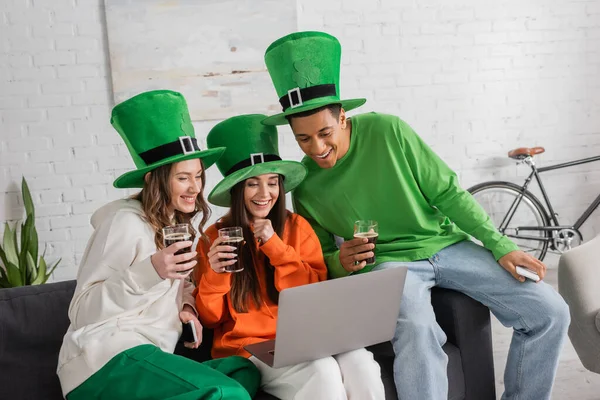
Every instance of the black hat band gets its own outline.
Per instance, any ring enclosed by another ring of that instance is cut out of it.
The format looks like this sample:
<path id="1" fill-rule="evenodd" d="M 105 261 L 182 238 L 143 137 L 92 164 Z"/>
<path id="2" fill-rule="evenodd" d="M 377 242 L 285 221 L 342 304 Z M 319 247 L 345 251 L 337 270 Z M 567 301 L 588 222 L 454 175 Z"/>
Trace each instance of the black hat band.
<path id="1" fill-rule="evenodd" d="M 249 158 L 243 160 L 237 163 L 228 170 L 225 176 L 228 176 L 237 171 L 250 166 L 262 163 L 274 161 L 278 161 L 283 160 L 278 155 L 272 154 L 254 153 L 256 154 L 251 154 Z"/>
<path id="2" fill-rule="evenodd" d="M 185 155 L 194 153 L 200 150 L 196 138 L 192 138 L 189 136 L 181 136 L 178 140 L 168 143 L 162 145 L 141 153 L 139 155 L 142 160 L 148 165 L 150 165 L 176 155 Z"/>
<path id="3" fill-rule="evenodd" d="M 287 95 L 281 97 L 279 100 L 284 112 L 289 108 L 295 108 L 303 105 L 304 102 L 317 98 L 337 95 L 335 84 L 324 84 L 300 89 L 300 88 L 289 89 Z"/>

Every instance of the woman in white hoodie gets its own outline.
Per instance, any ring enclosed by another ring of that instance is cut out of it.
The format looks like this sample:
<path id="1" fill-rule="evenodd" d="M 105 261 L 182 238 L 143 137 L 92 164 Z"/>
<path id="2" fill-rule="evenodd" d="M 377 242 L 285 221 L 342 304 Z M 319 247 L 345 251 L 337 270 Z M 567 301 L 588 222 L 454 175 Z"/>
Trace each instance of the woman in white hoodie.
<path id="1" fill-rule="evenodd" d="M 202 332 L 195 308 L 192 285 L 187 279 L 195 264 L 196 251 L 175 255 L 178 250 L 193 246 L 191 241 L 179 242 L 163 248 L 162 227 L 176 223 L 187 223 L 196 212 L 201 212 L 200 235 L 210 213 L 203 196 L 204 171 L 222 155 L 224 148 L 199 151 L 186 103 L 181 94 L 169 91 L 153 91 L 140 94 L 118 105 L 113 109 L 111 123 L 123 138 L 138 168 L 121 176 L 113 184 L 119 188 L 143 188 L 134 198 L 115 201 L 101 208 L 92 215 L 93 234 L 89 241 L 78 272 L 76 289 L 69 308 L 70 326 L 64 338 L 59 356 L 58 373 L 64 395 L 68 400 L 91 399 L 172 399 L 183 400 L 250 399 L 255 393 L 260 382 L 260 374 L 251 362 L 242 357 L 232 357 L 200 363 L 172 354 L 182 330 L 182 324 L 192 320 L 198 333 Z M 201 340 L 186 345 L 197 349 Z"/>

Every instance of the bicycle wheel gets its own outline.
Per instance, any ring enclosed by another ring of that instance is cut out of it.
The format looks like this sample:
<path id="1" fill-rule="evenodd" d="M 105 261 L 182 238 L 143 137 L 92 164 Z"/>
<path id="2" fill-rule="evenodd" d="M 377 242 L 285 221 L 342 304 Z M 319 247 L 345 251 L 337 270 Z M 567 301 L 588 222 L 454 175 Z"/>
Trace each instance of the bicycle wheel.
<path id="1" fill-rule="evenodd" d="M 521 200 L 508 224 L 504 223 L 504 229 L 500 229 L 500 224 L 505 220 L 510 208 L 518 197 L 521 196 L 522 188 L 514 183 L 501 181 L 495 181 L 482 183 L 469 188 L 468 190 L 488 214 L 496 227 L 504 234 L 510 238 L 518 245 L 520 249 L 541 260 L 545 257 L 548 247 L 548 241 L 538 240 L 550 237 L 550 231 L 534 230 L 522 230 L 521 227 L 540 227 L 549 226 L 549 218 L 540 201 L 530 191 L 525 191 Z"/>

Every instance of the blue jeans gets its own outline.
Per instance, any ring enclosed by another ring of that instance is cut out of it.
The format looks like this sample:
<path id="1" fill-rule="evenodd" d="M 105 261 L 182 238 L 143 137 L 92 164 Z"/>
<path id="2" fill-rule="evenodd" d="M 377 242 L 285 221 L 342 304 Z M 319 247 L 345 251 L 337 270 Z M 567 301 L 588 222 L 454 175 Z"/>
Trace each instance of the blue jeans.
<path id="1" fill-rule="evenodd" d="M 447 357 L 442 348 L 447 338 L 437 323 L 431 303 L 431 288 L 435 286 L 460 291 L 487 306 L 503 325 L 514 329 L 504 376 L 505 390 L 502 400 L 549 400 L 560 354 L 570 320 L 568 307 L 560 295 L 549 285 L 543 282 L 537 284 L 527 279 L 523 284 L 517 281 L 495 261 L 490 251 L 469 241 L 464 241 L 443 249 L 429 259 L 412 262 L 388 262 L 378 265 L 375 270 L 407 265 L 408 271 L 395 336 L 392 341 L 395 353 L 394 377 L 399 399 L 403 400 L 426 399 L 439 400 L 448 398 Z"/>

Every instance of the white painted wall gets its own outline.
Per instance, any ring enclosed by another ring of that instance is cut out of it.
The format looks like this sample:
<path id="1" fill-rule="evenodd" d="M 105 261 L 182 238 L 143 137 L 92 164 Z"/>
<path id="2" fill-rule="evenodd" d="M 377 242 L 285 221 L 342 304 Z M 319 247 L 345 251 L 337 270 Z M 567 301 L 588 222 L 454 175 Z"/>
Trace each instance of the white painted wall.
<path id="1" fill-rule="evenodd" d="M 541 165 L 600 154 L 600 3 L 596 1 L 544 0 L 422 0 L 418 2 L 402 0 L 298 0 L 298 29 L 324 30 L 338 37 L 343 44 L 342 97 L 368 97 L 368 103 L 356 112 L 375 111 L 394 113 L 405 119 L 459 174 L 465 187 L 489 179 L 516 179 L 526 172 L 505 157 L 507 151 L 517 146 L 546 146 L 547 152 L 538 158 Z M 64 258 L 54 280 L 72 279 L 76 268 L 90 233 L 89 218 L 94 208 L 128 193 L 111 188 L 114 177 L 133 166 L 126 149 L 108 121 L 112 102 L 103 2 L 99 0 L 1 0 L 0 13 L 0 221 L 20 219 L 23 210 L 18 187 L 22 175 L 27 178 L 36 201 L 40 242 L 47 243 L 49 259 Z M 545 177 L 551 198 L 564 221 L 570 223 L 600 191 L 600 163 L 550 173 Z M 281 130 L 281 153 L 286 157 L 300 159 L 300 154 L 287 128 Z M 600 212 L 584 225 L 583 233 L 589 238 L 600 229 Z M 196 123 L 197 134 L 202 140 L 216 121 Z M 207 184 L 210 189 L 220 178 L 216 169 L 212 169 Z"/>

